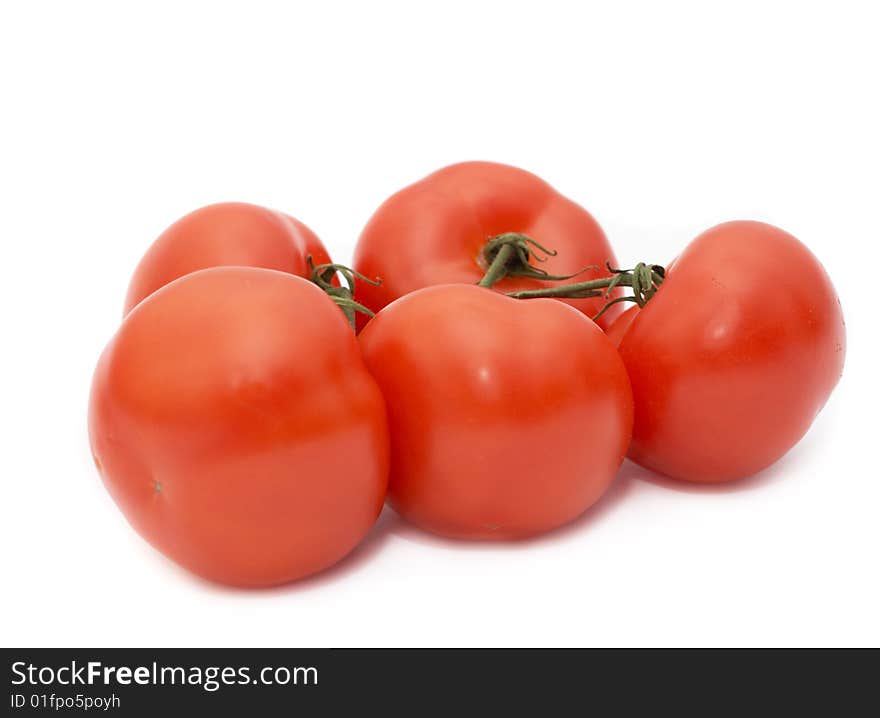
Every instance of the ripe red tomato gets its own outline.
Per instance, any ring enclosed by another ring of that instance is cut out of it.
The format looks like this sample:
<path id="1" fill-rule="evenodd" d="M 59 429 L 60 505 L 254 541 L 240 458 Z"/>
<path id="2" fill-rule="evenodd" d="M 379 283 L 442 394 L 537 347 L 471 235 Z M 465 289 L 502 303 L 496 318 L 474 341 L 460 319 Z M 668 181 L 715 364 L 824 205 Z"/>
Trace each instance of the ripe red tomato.
<path id="1" fill-rule="evenodd" d="M 635 403 L 635 422 L 629 456 L 642 465 L 675 478 L 704 483 L 728 481 L 748 476 L 772 464 L 802 438 L 841 376 L 845 350 L 845 331 L 841 308 L 833 286 L 818 260 L 796 238 L 771 225 L 746 220 L 720 224 L 697 237 L 668 269 L 664 283 L 643 309 L 633 308 L 624 313 L 609 330 L 608 337 L 617 342 L 631 380 Z"/>
<path id="2" fill-rule="evenodd" d="M 89 413 L 90 440 L 95 461 L 109 491 L 133 527 L 159 550 L 192 572 L 215 581 L 244 586 L 263 586 L 287 582 L 326 568 L 346 555 L 365 535 L 382 509 L 387 481 L 388 442 L 384 403 L 375 381 L 367 372 L 355 337 L 338 307 L 314 284 L 289 274 L 257 268 L 226 267 L 198 271 L 171 283 L 142 301 L 126 318 L 101 357 L 93 381 Z"/>
<path id="3" fill-rule="evenodd" d="M 606 335 L 615 347 L 619 347 L 622 340 L 640 309 L 638 306 L 632 306 L 617 318 L 606 331 Z"/>
<path id="4" fill-rule="evenodd" d="M 396 193 L 377 210 L 362 232 L 355 251 L 354 268 L 366 276 L 381 279 L 379 286 L 356 282 L 356 300 L 376 312 L 395 299 L 420 288 L 443 283 L 478 283 L 487 269 L 482 254 L 488 238 L 510 232 L 522 233 L 559 253 L 536 265 L 556 275 L 573 274 L 591 265 L 598 268 L 581 274 L 582 280 L 606 275 L 605 262 L 617 263 L 602 228 L 586 210 L 565 197 L 535 175 L 514 167 L 488 162 L 466 162 L 446 167 Z M 554 283 L 534 278 L 508 277 L 494 286 L 504 292 L 550 286 Z M 602 298 L 563 300 L 591 317 L 605 304 Z M 620 309 L 616 306 L 597 321 L 604 328 L 609 325 Z"/>
<path id="5" fill-rule="evenodd" d="M 283 213 L 255 205 L 237 202 L 226 202 L 203 207 L 186 215 L 166 229 L 150 247 L 140 262 L 130 282 L 124 310 L 126 314 L 141 300 L 169 282 L 191 272 L 217 266 L 247 266 L 273 269 L 304 277 L 310 274 L 307 258 L 311 254 L 315 266 L 331 262 L 326 250 L 316 235 L 302 223 Z"/>
<path id="6" fill-rule="evenodd" d="M 365 360 L 386 398 L 391 439 L 390 502 L 399 513 L 422 528 L 451 537 L 471 539 L 515 539 L 547 531 L 574 519 L 595 502 L 610 485 L 625 454 L 631 434 L 632 400 L 628 379 L 618 353 L 596 324 L 560 301 L 544 299 L 519 301 L 474 285 L 441 285 L 412 292 L 386 307 L 372 319 L 359 337 Z"/>

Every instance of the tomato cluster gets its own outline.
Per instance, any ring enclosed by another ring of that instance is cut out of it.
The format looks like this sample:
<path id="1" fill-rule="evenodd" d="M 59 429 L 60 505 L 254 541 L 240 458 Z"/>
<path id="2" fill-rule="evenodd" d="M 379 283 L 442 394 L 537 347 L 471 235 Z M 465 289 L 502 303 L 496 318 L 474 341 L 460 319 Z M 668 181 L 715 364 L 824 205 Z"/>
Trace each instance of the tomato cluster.
<path id="1" fill-rule="evenodd" d="M 200 208 L 169 227 L 148 250 L 131 279 L 122 324 L 99 359 L 89 400 L 89 433 L 95 463 L 109 491 L 133 527 L 160 551 L 191 571 L 214 581 L 243 586 L 266 586 L 294 580 L 328 567 L 350 552 L 369 531 L 386 500 L 402 517 L 427 530 L 458 539 L 519 539 L 554 529 L 583 513 L 607 491 L 624 457 L 676 479 L 698 482 L 730 481 L 753 474 L 780 458 L 802 437 L 831 393 L 843 368 L 845 335 L 840 305 L 826 273 L 802 243 L 780 229 L 757 222 L 730 222 L 707 230 L 667 266 L 640 263 L 632 270 L 619 270 L 607 239 L 592 215 L 529 172 L 494 163 L 470 162 L 445 168 L 395 194 L 378 209 L 360 236 L 352 269 L 333 263 L 315 233 L 286 214 L 241 202 Z"/>

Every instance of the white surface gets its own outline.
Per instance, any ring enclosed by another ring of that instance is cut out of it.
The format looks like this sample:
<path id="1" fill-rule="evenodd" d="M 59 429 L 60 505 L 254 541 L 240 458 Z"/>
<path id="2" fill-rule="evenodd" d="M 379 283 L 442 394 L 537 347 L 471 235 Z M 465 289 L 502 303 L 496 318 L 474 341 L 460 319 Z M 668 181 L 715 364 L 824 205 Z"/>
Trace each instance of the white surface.
<path id="1" fill-rule="evenodd" d="M 869 3 L 605 3 L 590 10 L 582 3 L 447 2 L 441 3 L 315 3 L 309 11 L 290 3 L 91 3 L 4 3 L 0 12 L 0 240 L 2 244 L 2 584 L 0 642 L 6 645 L 329 645 L 878 644 L 880 481 L 876 463 L 878 387 L 877 291 L 880 197 L 876 21 Z M 219 589 L 189 577 L 143 543 L 112 504 L 90 462 L 85 426 L 86 400 L 94 361 L 117 325 L 130 272 L 152 239 L 180 214 L 208 202 L 234 198 L 283 208 L 314 227 L 339 261 L 349 260 L 355 239 L 373 209 L 392 191 L 447 163 L 475 158 L 510 162 L 536 172 L 596 214 L 625 265 L 643 259 L 668 260 L 700 230 L 731 217 L 770 220 L 798 236 L 821 257 L 840 292 L 849 330 L 847 364 L 841 385 L 802 444 L 763 476 L 729 487 L 702 489 L 652 479 L 630 464 L 602 504 L 566 530 L 526 544 L 469 546 L 436 539 L 407 527 L 388 509 L 363 547 L 335 569 L 298 585 L 257 593 Z"/>

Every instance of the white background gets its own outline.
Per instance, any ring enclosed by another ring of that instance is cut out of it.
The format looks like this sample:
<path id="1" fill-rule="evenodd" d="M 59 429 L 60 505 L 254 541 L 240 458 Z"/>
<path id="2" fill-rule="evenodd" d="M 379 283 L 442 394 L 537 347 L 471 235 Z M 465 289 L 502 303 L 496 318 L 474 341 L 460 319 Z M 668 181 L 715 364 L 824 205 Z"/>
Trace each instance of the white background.
<path id="1" fill-rule="evenodd" d="M 6 645 L 679 645 L 878 644 L 880 472 L 877 463 L 878 361 L 877 321 L 880 167 L 877 21 L 868 2 L 584 3 L 446 2 L 184 3 L 4 2 L 0 15 L 0 240 L 2 244 L 2 438 L 0 642 Z M 339 261 L 348 261 L 361 226 L 386 195 L 437 168 L 466 158 L 504 161 L 532 170 L 595 213 L 625 265 L 641 259 L 668 261 L 698 232 L 725 219 L 752 218 L 773 222 L 800 237 L 822 260 L 840 291 L 850 333 L 845 378 L 805 439 L 775 467 L 741 484 L 703 489 L 661 480 L 628 463 L 605 500 L 576 523 L 549 536 L 518 545 L 466 545 L 419 534 L 386 509 L 373 533 L 351 557 L 323 575 L 280 589 L 258 592 L 221 589 L 190 577 L 143 543 L 117 511 L 91 465 L 84 422 L 93 362 L 117 325 L 128 278 L 142 252 L 168 223 L 201 204 L 234 198 L 284 209 L 314 227 Z"/>

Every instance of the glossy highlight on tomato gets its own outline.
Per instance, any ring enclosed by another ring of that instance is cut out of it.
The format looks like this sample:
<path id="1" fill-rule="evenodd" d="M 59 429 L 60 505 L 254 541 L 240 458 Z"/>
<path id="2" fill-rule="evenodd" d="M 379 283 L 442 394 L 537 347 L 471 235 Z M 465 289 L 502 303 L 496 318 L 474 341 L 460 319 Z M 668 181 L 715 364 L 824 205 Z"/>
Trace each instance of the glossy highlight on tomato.
<path id="1" fill-rule="evenodd" d="M 144 298 L 168 283 L 191 272 L 217 266 L 246 266 L 273 269 L 304 277 L 309 277 L 308 257 L 312 256 L 314 265 L 326 264 L 332 260 L 319 239 L 307 226 L 286 214 L 260 206 L 239 202 L 224 202 L 203 207 L 184 216 L 165 230 L 147 251 L 136 269 L 130 282 L 124 309 L 125 315 Z"/>
<path id="2" fill-rule="evenodd" d="M 749 476 L 775 462 L 800 440 L 826 402 L 841 375 L 845 353 L 845 331 L 842 311 L 835 290 L 820 263 L 801 242 L 781 229 L 760 222 L 736 221 L 715 226 L 697 237 L 669 267 L 663 286 L 643 309 L 631 308 L 611 326 L 607 336 L 617 343 L 631 380 L 635 404 L 635 420 L 629 456 L 639 464 L 674 478 L 703 483 L 725 482 Z"/>
<path id="3" fill-rule="evenodd" d="M 383 397 L 363 362 L 357 340 L 339 308 L 315 284 L 291 274 L 256 268 L 211 268 L 186 275 L 151 294 L 130 312 L 102 355 L 94 375 L 89 408 L 89 433 L 93 455 L 106 487 L 132 526 L 156 548 L 193 573 L 217 582 L 243 586 L 267 586 L 294 580 L 328 567 L 346 555 L 365 536 L 381 510 L 385 497 L 388 466 L 388 434 Z"/>
<path id="4" fill-rule="evenodd" d="M 617 263 L 609 243 L 597 221 L 582 207 L 562 195 L 536 175 L 511 166 L 489 162 L 465 162 L 444 168 L 394 194 L 375 212 L 361 234 L 354 254 L 354 268 L 365 275 L 382 280 L 378 287 L 359 281 L 354 298 L 375 312 L 408 293 L 424 287 L 447 283 L 477 284 L 487 269 L 482 253 L 489 238 L 506 233 L 523 233 L 558 254 L 531 263 L 554 275 L 569 275 L 593 266 L 579 277 L 583 279 L 607 275 L 606 262 Z M 553 286 L 553 282 L 534 278 L 507 277 L 493 287 L 502 292 Z M 563 300 L 591 318 L 604 304 L 601 298 Z M 616 306 L 597 321 L 602 328 L 607 327 L 620 312 Z"/>
<path id="5" fill-rule="evenodd" d="M 550 299 L 518 301 L 481 287 L 460 284 L 429 287 L 405 295 L 378 313 L 359 336 L 366 364 L 382 390 L 387 402 L 391 440 L 389 500 L 395 510 L 418 526 L 441 535 L 464 539 L 517 539 L 548 531 L 574 519 L 599 499 L 612 482 L 629 444 L 632 420 L 632 396 L 623 364 L 613 346 L 597 325 L 566 304 Z"/>

